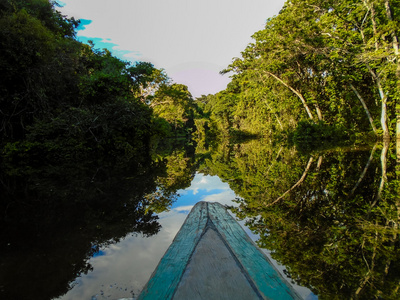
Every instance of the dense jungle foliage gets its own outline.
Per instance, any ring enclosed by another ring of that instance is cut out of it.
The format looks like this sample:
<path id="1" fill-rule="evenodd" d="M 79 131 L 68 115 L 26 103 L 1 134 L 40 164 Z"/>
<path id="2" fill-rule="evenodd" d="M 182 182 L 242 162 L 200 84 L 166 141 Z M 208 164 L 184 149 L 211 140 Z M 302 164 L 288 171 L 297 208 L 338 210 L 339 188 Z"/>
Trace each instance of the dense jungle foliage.
<path id="1" fill-rule="evenodd" d="M 353 139 L 359 137 L 379 137 L 387 139 L 400 133 L 399 95 L 400 91 L 399 36 L 400 4 L 398 0 L 328 1 L 313 0 L 301 1 L 287 1 L 278 15 L 267 20 L 265 28 L 253 34 L 254 41 L 222 72 L 231 74 L 232 80 L 227 89 L 216 94 L 193 99 L 186 86 L 171 82 L 166 73 L 147 62 L 130 63 L 116 58 L 107 50 L 94 49 L 93 44 L 86 45 L 76 41 L 75 30 L 80 21 L 63 17 L 56 9 L 57 3 L 45 0 L 2 0 L 0 6 L 0 71 L 2 78 L 0 85 L 0 135 L 4 156 L 12 159 L 25 154 L 72 157 L 93 151 L 108 153 L 122 153 L 133 156 L 140 150 L 147 150 L 153 136 L 187 136 L 196 131 L 195 140 L 203 139 L 206 133 L 227 136 L 274 136 L 290 138 L 294 142 Z"/>
<path id="2" fill-rule="evenodd" d="M 213 95 L 204 96 L 198 99 L 203 110 L 202 124 L 207 124 L 211 131 L 228 135 L 240 132 L 268 136 L 278 133 L 296 140 L 307 139 L 341 139 L 363 135 L 387 139 L 400 134 L 400 69 L 399 54 L 400 2 L 396 0 L 288 0 L 278 15 L 267 20 L 265 28 L 257 32 L 252 36 L 254 40 L 242 53 L 241 58 L 237 58 L 222 72 L 231 74 L 232 81 L 225 90 Z"/>
<path id="3" fill-rule="evenodd" d="M 165 73 L 148 62 L 129 63 L 116 58 L 108 51 L 78 42 L 74 36 L 79 20 L 65 18 L 56 9 L 56 3 L 45 0 L 0 0 L 0 210 L 1 292 L 10 300 L 20 291 L 30 290 L 29 298 L 51 299 L 65 293 L 78 275 L 90 271 L 89 259 L 102 247 L 134 233 L 151 236 L 161 229 L 155 214 L 168 210 L 177 198 L 179 190 L 189 186 L 196 172 L 220 176 L 238 196 L 235 214 L 246 221 L 251 230 L 260 236 L 259 245 L 272 251 L 272 256 L 283 265 L 293 280 L 309 288 L 322 299 L 398 299 L 400 274 L 399 240 L 400 212 L 399 192 L 400 164 L 399 145 L 389 144 L 387 140 L 400 135 L 400 69 L 399 56 L 400 0 L 287 0 L 279 15 L 267 20 L 265 28 L 253 34 L 254 41 L 222 72 L 231 74 L 232 80 L 225 91 L 193 99 L 186 86 L 171 81 Z M 361 149 L 356 147 L 321 149 L 303 152 L 299 145 L 327 140 L 355 139 L 360 137 L 380 138 L 384 142 Z M 205 138 L 210 135 L 227 137 L 262 136 L 266 139 L 231 145 L 226 139 L 217 142 Z M 191 145 L 178 145 L 176 140 L 161 137 L 190 137 L 197 142 Z M 272 137 L 290 138 L 298 147 L 281 146 Z M 24 274 L 15 272 L 17 264 L 26 270 Z M 42 254 L 49 249 L 52 255 Z M 41 282 L 30 280 L 41 277 Z"/>
<path id="4" fill-rule="evenodd" d="M 193 99 L 186 86 L 172 82 L 163 70 L 156 69 L 151 63 L 145 62 L 128 63 L 113 56 L 108 50 L 99 50 L 94 48 L 93 44 L 82 44 L 75 39 L 75 30 L 80 21 L 63 17 L 56 9 L 56 3 L 45 0 L 0 0 L 0 72 L 1 76 L 0 89 L 0 142 L 3 147 L 3 155 L 12 161 L 26 154 L 40 158 L 50 157 L 59 159 L 81 157 L 93 152 L 133 156 L 148 149 L 152 136 L 180 136 L 189 134 L 193 125 Z"/>
<path id="5" fill-rule="evenodd" d="M 259 236 L 258 245 L 271 251 L 272 257 L 285 266 L 286 272 L 293 281 L 309 288 L 321 299 L 398 299 L 400 294 L 398 283 L 400 279 L 400 242 L 399 238 L 400 212 L 399 188 L 400 182 L 394 144 L 385 143 L 361 148 L 353 146 L 313 152 L 306 154 L 299 153 L 295 147 L 285 147 L 266 140 L 253 140 L 242 144 L 220 143 L 210 148 L 197 149 L 195 153 L 203 153 L 198 172 L 218 176 L 230 186 L 237 196 L 238 206 L 232 209 L 237 217 L 245 220 L 250 229 Z"/>
<path id="6" fill-rule="evenodd" d="M 183 145 L 175 142 L 158 146 L 164 149 L 152 157 L 148 155 L 130 159 L 106 156 L 99 158 L 92 157 L 85 160 L 71 160 L 54 164 L 46 164 L 34 167 L 26 164 L 6 166 L 0 170 L 0 258 L 0 294 L 3 299 L 54 299 L 66 293 L 76 278 L 91 271 L 92 267 L 89 261 L 100 249 L 117 242 L 129 235 L 141 235 L 147 237 L 157 234 L 161 227 L 156 214 L 168 210 L 176 199 L 178 190 L 190 186 L 196 170 L 193 147 Z"/>

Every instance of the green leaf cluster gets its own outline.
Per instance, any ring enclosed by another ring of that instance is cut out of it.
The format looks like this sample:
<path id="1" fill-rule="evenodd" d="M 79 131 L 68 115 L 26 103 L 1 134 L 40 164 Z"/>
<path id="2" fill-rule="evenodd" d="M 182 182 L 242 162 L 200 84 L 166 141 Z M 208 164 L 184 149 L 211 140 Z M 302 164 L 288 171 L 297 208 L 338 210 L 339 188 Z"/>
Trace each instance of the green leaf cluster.
<path id="1" fill-rule="evenodd" d="M 274 136 L 279 132 L 285 135 L 294 131 L 296 135 L 305 135 L 302 139 L 318 139 L 323 140 L 332 133 L 337 134 L 336 139 L 340 139 L 371 132 L 386 139 L 399 133 L 397 128 L 400 119 L 395 105 L 399 100 L 400 75 L 399 52 L 399 10 L 400 4 L 398 0 L 333 1 L 311 0 L 291 0 L 286 2 L 279 14 L 267 20 L 265 28 L 252 35 L 254 41 L 222 72 L 230 74 L 232 81 L 225 90 L 212 96 L 207 105 L 210 119 L 221 134 L 225 135 L 232 129 L 267 136 Z M 330 130 L 323 135 L 316 137 L 300 128 L 306 122 L 320 126 L 319 131 L 335 128 L 334 133 Z"/>
<path id="2" fill-rule="evenodd" d="M 0 83 L 0 144 L 4 147 L 3 152 L 4 156 L 13 160 L 18 151 L 25 153 L 31 151 L 33 155 L 72 158 L 83 155 L 91 151 L 107 154 L 134 156 L 141 151 L 146 151 L 153 136 L 168 136 L 182 132 L 188 135 L 194 125 L 192 98 L 186 86 L 178 84 L 172 84 L 163 70 L 156 69 L 150 62 L 126 62 L 115 57 L 106 49 L 100 50 L 95 48 L 93 43 L 83 44 L 75 40 L 75 29 L 79 21 L 65 18 L 57 11 L 55 3 L 44 0 L 31 0 L 27 1 L 5 0 L 0 7 L 0 75 L 2 79 Z"/>
<path id="3" fill-rule="evenodd" d="M 299 153 L 296 148 L 273 144 L 273 140 L 263 139 L 240 144 L 232 144 L 220 142 L 210 150 L 212 159 L 205 159 L 200 168 L 200 172 L 217 175 L 230 186 L 237 196 L 238 206 L 231 208 L 239 219 L 245 220 L 251 231 L 259 236 L 258 245 L 271 251 L 272 257 L 285 266 L 287 274 L 296 282 L 311 289 L 321 299 L 397 299 L 399 295 L 398 285 L 400 264 L 399 247 L 399 179 L 396 173 L 398 169 L 394 145 L 376 145 L 372 148 L 362 148 L 348 147 L 316 151 L 306 154 Z"/>

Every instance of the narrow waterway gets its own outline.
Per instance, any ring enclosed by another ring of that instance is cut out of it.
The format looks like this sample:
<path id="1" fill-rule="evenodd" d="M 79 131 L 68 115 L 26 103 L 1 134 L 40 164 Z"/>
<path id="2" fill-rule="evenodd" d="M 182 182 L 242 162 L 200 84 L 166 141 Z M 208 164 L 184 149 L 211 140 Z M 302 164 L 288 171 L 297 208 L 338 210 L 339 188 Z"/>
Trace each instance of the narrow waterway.
<path id="1" fill-rule="evenodd" d="M 118 243 L 100 250 L 89 262 L 92 266 L 93 270 L 87 274 L 83 274 L 72 283 L 72 289 L 65 295 L 57 299 L 63 300 L 84 299 L 110 299 L 133 298 L 139 294 L 183 223 L 194 204 L 200 201 L 218 202 L 230 206 L 238 205 L 232 201 L 236 196 L 227 183 L 223 183 L 217 176 L 212 176 L 196 173 L 189 188 L 178 191 L 179 197 L 168 212 L 159 213 L 159 222 L 162 227 L 158 234 L 150 237 L 144 237 L 140 235 L 130 235 Z M 295 285 L 297 291 L 306 299 L 313 299 L 308 289 Z M 251 238 L 255 241 L 259 238 L 253 234 L 241 221 L 239 222 Z M 275 263 L 282 272 L 283 268 Z"/>
<path id="2" fill-rule="evenodd" d="M 398 299 L 400 274 L 399 213 L 399 177 L 394 148 L 389 145 L 339 148 L 302 153 L 296 149 L 272 144 L 265 141 L 251 141 L 243 144 L 221 143 L 212 147 L 172 147 L 147 159 L 127 161 L 97 160 L 35 167 L 23 165 L 13 166 L 1 173 L 1 199 L 2 209 L 0 235 L 0 298 L 25 300 L 83 300 L 130 299 L 137 297 L 182 225 L 191 208 L 199 201 L 219 202 L 230 207 L 230 212 L 253 240 L 270 258 L 280 272 L 292 283 L 299 294 L 306 300 L 322 298 Z"/>

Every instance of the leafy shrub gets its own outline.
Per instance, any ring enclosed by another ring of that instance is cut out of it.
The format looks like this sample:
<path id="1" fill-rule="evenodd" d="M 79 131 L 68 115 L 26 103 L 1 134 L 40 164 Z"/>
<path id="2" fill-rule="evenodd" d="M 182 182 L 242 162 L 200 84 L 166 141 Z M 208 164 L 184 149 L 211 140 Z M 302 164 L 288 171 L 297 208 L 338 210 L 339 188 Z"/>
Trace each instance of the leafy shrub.
<path id="1" fill-rule="evenodd" d="M 348 131 L 344 127 L 331 125 L 324 122 L 313 123 L 309 121 L 300 121 L 297 126 L 295 130 L 289 134 L 289 141 L 294 144 L 299 148 L 304 149 L 311 149 L 316 147 L 320 147 L 328 143 L 334 143 L 343 142 L 345 143 L 351 139 L 352 137 Z"/>

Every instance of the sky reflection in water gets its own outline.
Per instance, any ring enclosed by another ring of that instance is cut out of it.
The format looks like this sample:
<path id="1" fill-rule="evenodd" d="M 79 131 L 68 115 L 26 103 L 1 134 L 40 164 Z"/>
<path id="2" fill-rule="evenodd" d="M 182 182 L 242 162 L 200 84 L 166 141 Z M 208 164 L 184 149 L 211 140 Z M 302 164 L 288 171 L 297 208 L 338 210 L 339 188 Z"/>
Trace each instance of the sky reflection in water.
<path id="1" fill-rule="evenodd" d="M 65 295 L 59 298 L 60 300 L 91 299 L 91 300 L 133 298 L 139 294 L 182 225 L 192 207 L 199 201 L 217 202 L 228 205 L 236 205 L 232 201 L 236 196 L 227 183 L 223 183 L 217 176 L 210 176 L 197 173 L 188 189 L 178 190 L 179 198 L 172 206 L 170 211 L 159 214 L 159 222 L 162 227 L 158 234 L 147 238 L 138 235 L 128 236 L 120 242 L 99 251 L 90 261 L 94 270 L 76 279 L 71 290 Z M 307 299 L 312 299 L 308 290 L 301 287 L 297 287 L 298 292 Z M 243 222 L 239 222 L 252 239 L 256 240 L 257 236 L 251 233 L 249 229 L 244 226 Z M 276 266 L 281 270 L 283 268 Z"/>

